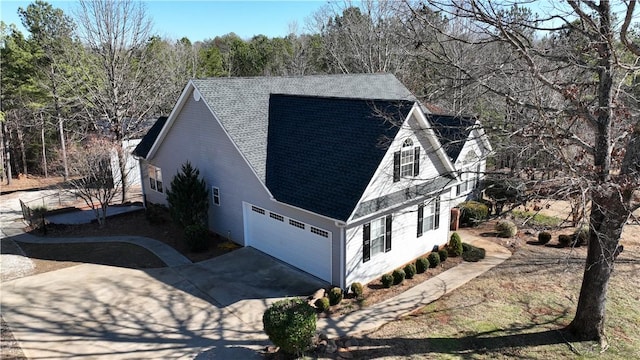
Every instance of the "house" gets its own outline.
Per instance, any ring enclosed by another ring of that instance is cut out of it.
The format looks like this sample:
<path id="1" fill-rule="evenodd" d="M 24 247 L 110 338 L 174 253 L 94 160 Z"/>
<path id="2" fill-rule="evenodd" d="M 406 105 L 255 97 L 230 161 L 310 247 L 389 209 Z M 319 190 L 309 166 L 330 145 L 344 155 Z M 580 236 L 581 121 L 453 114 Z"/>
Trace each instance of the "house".
<path id="1" fill-rule="evenodd" d="M 352 74 L 287 77 L 220 78 L 193 80 L 188 83 L 168 118 L 159 119 L 133 153 L 140 159 L 146 202 L 166 204 L 166 190 L 172 178 L 187 160 L 197 167 L 211 190 L 208 228 L 244 246 L 251 246 L 328 282 L 345 288 L 355 281 L 366 283 L 446 243 L 453 190 L 460 182 L 455 166 L 456 160 L 446 152 L 428 120 L 429 113 L 392 74 Z"/>
<path id="2" fill-rule="evenodd" d="M 451 200 L 451 205 L 455 206 L 467 200 L 480 198 L 481 181 L 485 178 L 486 168 L 486 160 L 492 151 L 492 149 L 484 130 L 478 120 L 470 116 L 452 115 L 428 114 L 428 119 L 445 152 L 453 163 L 461 181 L 452 189 Z"/>

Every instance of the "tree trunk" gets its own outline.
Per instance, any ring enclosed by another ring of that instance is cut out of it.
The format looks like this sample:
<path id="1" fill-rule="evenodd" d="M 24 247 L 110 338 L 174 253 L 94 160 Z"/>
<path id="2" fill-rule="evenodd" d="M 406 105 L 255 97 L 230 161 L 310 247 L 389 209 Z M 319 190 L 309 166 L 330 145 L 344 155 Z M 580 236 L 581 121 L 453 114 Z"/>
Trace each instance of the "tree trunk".
<path id="1" fill-rule="evenodd" d="M 42 122 L 41 127 L 41 132 L 42 152 L 42 164 L 45 178 L 48 178 L 47 162 L 46 153 L 45 129 L 45 123 L 43 114 L 42 113 L 40 114 Z"/>
<path id="2" fill-rule="evenodd" d="M 118 158 L 118 164 L 120 175 L 120 180 L 121 184 L 120 185 L 122 190 L 121 193 L 121 203 L 124 203 L 126 201 L 128 178 L 127 163 L 127 159 L 123 148 L 123 144 L 120 140 L 116 146 Z"/>
<path id="3" fill-rule="evenodd" d="M 605 338 L 604 333 L 607 292 L 610 278 L 614 268 L 615 254 L 623 228 L 629 216 L 623 202 L 625 197 L 612 186 L 608 190 L 596 189 L 592 195 L 592 207 L 590 217 L 590 232 L 587 259 L 576 314 L 568 329 L 582 340 L 598 340 L 605 346 Z"/>
<path id="4" fill-rule="evenodd" d="M 64 181 L 68 181 L 69 175 L 67 158 L 66 145 L 64 132 L 63 121 L 59 113 L 58 116 L 58 124 L 61 146 L 62 156 L 64 171 Z"/>
<path id="5" fill-rule="evenodd" d="M 3 139 L 2 147 L 3 149 L 3 157 L 4 163 L 3 163 L 7 181 L 7 185 L 11 185 L 12 179 L 11 155 L 10 150 L 10 135 L 8 132 L 6 121 L 2 123 L 2 130 L 1 128 Z"/>
<path id="6" fill-rule="evenodd" d="M 23 170 L 23 174 L 26 176 L 28 173 L 27 161 L 26 150 L 24 142 L 24 138 L 22 130 L 18 127 L 16 127 L 16 132 L 18 139 L 21 154 L 21 158 Z"/>

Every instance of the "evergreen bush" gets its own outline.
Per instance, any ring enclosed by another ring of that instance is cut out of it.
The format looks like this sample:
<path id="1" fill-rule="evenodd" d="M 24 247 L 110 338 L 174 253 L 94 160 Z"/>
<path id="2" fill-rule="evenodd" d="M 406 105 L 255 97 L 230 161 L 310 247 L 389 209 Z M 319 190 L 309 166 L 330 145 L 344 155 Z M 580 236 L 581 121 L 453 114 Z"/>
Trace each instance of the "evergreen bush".
<path id="1" fill-rule="evenodd" d="M 438 253 L 436 252 L 431 252 L 428 256 L 427 258 L 429 262 L 431 268 L 435 268 L 436 267 L 440 264 L 440 257 Z"/>
<path id="2" fill-rule="evenodd" d="M 326 297 L 321 297 L 323 298 L 318 298 L 314 303 L 314 304 L 319 312 L 323 312 L 327 311 L 330 307 L 330 300 Z"/>
<path id="3" fill-rule="evenodd" d="M 297 298 L 292 298 L 281 300 L 276 302 L 268 308 L 263 315 L 263 327 L 270 340 L 284 352 L 286 353 L 299 355 L 310 347 L 316 331 L 316 310 L 304 300 Z"/>
<path id="4" fill-rule="evenodd" d="M 488 215 L 488 207 L 480 202 L 474 201 L 469 201 L 459 204 L 458 206 L 460 210 L 460 224 L 463 226 L 475 226 L 479 223 L 487 219 Z"/>
<path id="5" fill-rule="evenodd" d="M 424 257 L 423 257 L 416 259 L 416 272 L 420 274 L 425 272 L 430 268 L 430 264 L 428 259 Z"/>
<path id="6" fill-rule="evenodd" d="M 459 234 L 455 232 L 451 235 L 450 240 L 448 246 L 449 254 L 454 257 L 461 256 L 463 252 L 463 250 L 461 238 Z"/>
<path id="7" fill-rule="evenodd" d="M 438 251 L 438 254 L 441 262 L 443 262 L 447 260 L 448 256 L 448 251 L 446 249 L 442 249 Z"/>
<path id="8" fill-rule="evenodd" d="M 197 224 L 207 224 L 209 203 L 209 193 L 204 179 L 199 177 L 199 170 L 193 167 L 189 161 L 181 166 L 181 171 L 177 173 L 171 182 L 170 189 L 166 190 L 170 213 L 172 218 L 180 227 L 185 228 L 190 225 Z"/>
<path id="9" fill-rule="evenodd" d="M 343 299 L 343 292 L 341 288 L 337 287 L 332 287 L 334 288 L 331 288 L 328 294 L 329 301 L 330 305 L 336 305 L 340 303 Z"/>
<path id="10" fill-rule="evenodd" d="M 512 221 L 506 220 L 501 220 L 496 223 L 495 228 L 497 232 L 499 237 L 508 238 L 514 237 L 517 233 L 517 227 Z"/>
<path id="11" fill-rule="evenodd" d="M 467 243 L 463 243 L 463 247 L 464 251 L 463 252 L 462 257 L 464 261 L 472 262 L 476 262 L 482 259 L 484 259 L 486 254 L 485 249 L 477 247 Z"/>
<path id="12" fill-rule="evenodd" d="M 416 266 L 414 264 L 410 263 L 405 266 L 403 270 L 404 270 L 405 274 L 407 279 L 412 279 L 415 275 L 417 272 Z"/>
<path id="13" fill-rule="evenodd" d="M 563 234 L 558 236 L 558 242 L 560 246 L 564 247 L 571 246 L 573 242 L 573 236 L 571 235 L 567 235 Z"/>
<path id="14" fill-rule="evenodd" d="M 538 242 L 541 244 L 546 244 L 550 241 L 552 237 L 551 233 L 545 231 L 538 233 Z"/>
<path id="15" fill-rule="evenodd" d="M 358 282 L 354 282 L 351 286 L 351 290 L 354 294 L 356 298 L 360 299 L 363 297 L 363 293 L 364 289 L 362 284 Z"/>
<path id="16" fill-rule="evenodd" d="M 393 285 L 394 281 L 394 279 L 393 275 L 389 274 L 384 274 L 381 279 L 381 282 L 384 288 L 389 288 Z"/>
<path id="17" fill-rule="evenodd" d="M 397 269 L 392 272 L 393 282 L 396 285 L 401 284 L 404 280 L 406 276 L 406 274 L 404 270 L 402 269 Z"/>

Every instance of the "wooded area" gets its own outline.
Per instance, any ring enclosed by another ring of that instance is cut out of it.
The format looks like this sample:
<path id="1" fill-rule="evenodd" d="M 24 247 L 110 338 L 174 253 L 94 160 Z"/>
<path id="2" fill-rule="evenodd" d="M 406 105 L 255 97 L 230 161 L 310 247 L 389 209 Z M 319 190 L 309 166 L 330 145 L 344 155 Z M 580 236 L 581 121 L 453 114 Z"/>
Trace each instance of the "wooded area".
<path id="1" fill-rule="evenodd" d="M 640 123 L 638 119 L 638 63 L 640 51 L 634 1 L 611 3 L 607 1 L 552 1 L 534 9 L 531 1 L 484 2 L 467 0 L 333 2 L 314 14 L 304 33 L 294 28 L 287 37 L 269 38 L 261 34 L 245 40 L 232 33 L 193 43 L 188 39 L 164 39 L 151 32 L 151 21 L 140 2 L 80 1 L 75 19 L 40 0 L 19 11 L 28 34 L 21 34 L 14 25 L 1 24 L 2 110 L 2 179 L 8 181 L 17 174 L 71 174 L 66 149 L 98 135 L 117 143 L 142 136 L 157 117 L 168 114 L 189 78 L 232 76 L 263 76 L 391 72 L 429 108 L 441 113 L 475 115 L 483 122 L 495 151 L 491 175 L 496 181 L 508 179 L 524 187 L 522 202 L 538 196 L 569 198 L 581 209 L 591 208 L 584 222 L 590 229 L 589 253 L 577 313 L 571 329 L 585 338 L 603 340 L 607 288 L 622 228 L 640 204 Z"/>

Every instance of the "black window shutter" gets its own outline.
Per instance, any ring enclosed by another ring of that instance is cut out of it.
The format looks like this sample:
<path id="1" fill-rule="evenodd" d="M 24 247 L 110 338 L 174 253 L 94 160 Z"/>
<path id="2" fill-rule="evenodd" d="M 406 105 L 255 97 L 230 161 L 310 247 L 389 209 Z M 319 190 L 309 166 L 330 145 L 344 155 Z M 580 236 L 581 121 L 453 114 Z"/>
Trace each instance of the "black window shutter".
<path id="1" fill-rule="evenodd" d="M 417 176 L 419 175 L 420 163 L 420 147 L 418 146 L 416 146 L 414 150 L 414 163 L 413 176 Z"/>
<path id="2" fill-rule="evenodd" d="M 400 179 L 400 161 L 401 153 L 402 152 L 398 151 L 394 153 L 393 173 L 393 182 L 398 182 Z"/>
<path id="3" fill-rule="evenodd" d="M 434 226 L 434 229 L 438 229 L 439 228 L 440 216 L 440 197 L 437 197 L 435 201 L 436 201 L 435 206 Z"/>
<path id="4" fill-rule="evenodd" d="M 417 231 L 417 237 L 421 237 L 423 233 L 423 220 L 424 208 L 424 204 L 419 204 L 417 214 L 418 212 Z"/>
<path id="5" fill-rule="evenodd" d="M 456 185 L 456 196 L 459 195 L 460 195 L 461 191 L 461 185 L 459 184 L 460 185 Z"/>
<path id="6" fill-rule="evenodd" d="M 363 225 L 363 263 L 369 261 L 370 259 L 370 223 L 367 223 Z"/>
<path id="7" fill-rule="evenodd" d="M 387 252 L 391 250 L 391 245 L 392 225 L 392 215 L 387 215 L 386 219 L 385 234 L 385 252 Z"/>

